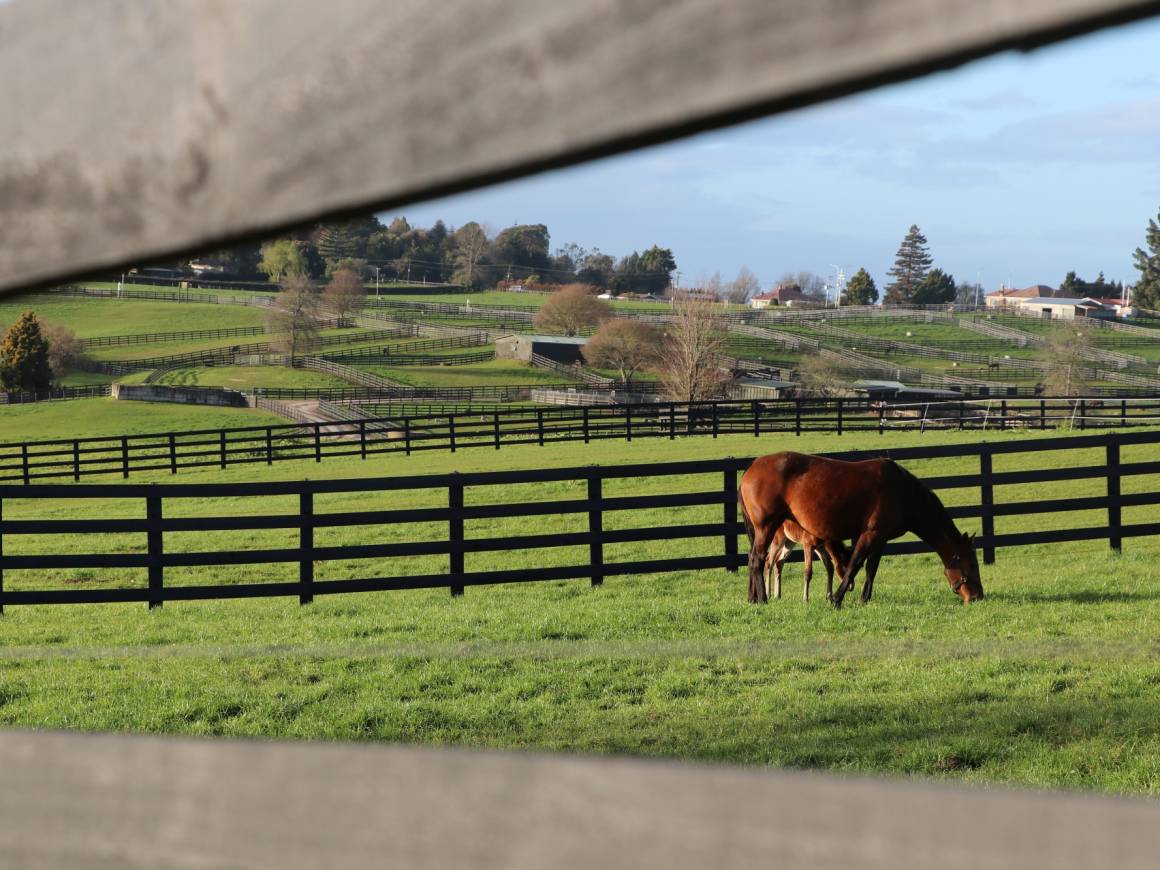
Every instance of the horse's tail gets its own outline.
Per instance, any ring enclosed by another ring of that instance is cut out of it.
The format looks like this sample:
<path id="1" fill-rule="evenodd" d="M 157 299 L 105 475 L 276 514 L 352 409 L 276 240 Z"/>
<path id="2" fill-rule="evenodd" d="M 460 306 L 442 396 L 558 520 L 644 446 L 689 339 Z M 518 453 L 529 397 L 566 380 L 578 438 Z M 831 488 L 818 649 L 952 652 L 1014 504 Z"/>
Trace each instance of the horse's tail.
<path id="1" fill-rule="evenodd" d="M 742 517 L 744 526 L 751 548 L 752 548 L 755 538 L 755 532 L 754 527 L 748 513 L 739 487 L 737 493 L 737 501 L 741 508 Z"/>

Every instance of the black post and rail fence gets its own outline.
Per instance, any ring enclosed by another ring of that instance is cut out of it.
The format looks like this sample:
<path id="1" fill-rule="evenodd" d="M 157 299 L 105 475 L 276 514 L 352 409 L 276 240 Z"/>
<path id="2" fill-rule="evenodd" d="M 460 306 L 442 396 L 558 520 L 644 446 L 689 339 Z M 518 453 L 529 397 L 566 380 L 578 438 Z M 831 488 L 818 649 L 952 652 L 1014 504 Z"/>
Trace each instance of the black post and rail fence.
<path id="1" fill-rule="evenodd" d="M 585 579 L 598 586 L 610 577 L 708 569 L 736 570 L 747 561 L 736 497 L 738 479 L 751 459 L 732 459 L 343 480 L 202 484 L 0 485 L 0 611 L 5 605 L 140 602 L 155 608 L 168 601 L 290 596 L 305 604 L 321 595 L 441 587 L 458 596 L 470 585 Z M 1102 540 L 1118 552 L 1128 538 L 1160 535 L 1153 509 L 1126 523 L 1123 511 L 1160 505 L 1158 432 L 1142 431 L 978 444 L 914 447 L 890 451 L 891 458 L 904 462 L 975 459 L 978 470 L 922 477 L 939 493 L 958 492 L 946 503 L 961 528 L 982 528 L 977 542 L 986 563 L 994 562 L 996 549 L 1037 544 Z M 1034 531 L 996 529 L 1006 518 L 1033 516 L 1052 527 Z M 886 553 L 909 554 L 927 550 L 921 542 L 892 543 Z M 219 515 L 191 515 L 188 504 L 222 504 Z M 246 566 L 246 580 L 223 582 L 221 574 L 231 566 Z M 512 520 L 535 521 L 536 530 L 511 534 Z M 54 518 L 63 499 L 73 503 L 71 518 Z M 332 540 L 356 526 L 359 544 Z M 1020 467 L 997 471 L 994 463 L 1014 457 Z M 108 516 L 112 504 L 129 505 L 128 516 Z M 135 541 L 110 548 L 109 536 Z M 1013 499 L 995 493 L 1021 485 Z M 1086 512 L 1060 522 L 1050 518 L 1070 512 Z M 866 457 L 866 452 L 830 454 L 846 458 Z M 61 535 L 73 536 L 66 550 L 60 543 Z M 1046 456 L 1068 460 L 1043 465 Z M 225 548 L 203 549 L 210 540 Z M 84 574 L 70 583 L 68 571 Z"/>
<path id="2" fill-rule="evenodd" d="M 31 482 L 63 478 L 74 479 L 161 471 L 173 473 L 197 468 L 308 459 L 316 461 L 344 457 L 370 458 L 434 450 L 456 451 L 477 447 L 499 449 L 506 446 L 693 436 L 749 435 L 757 438 L 779 434 L 879 432 L 890 430 L 943 431 L 947 429 L 996 430 L 1067 428 L 1076 431 L 1160 425 L 1160 399 L 1111 401 L 1046 399 L 981 402 L 952 401 L 918 404 L 886 404 L 854 399 L 781 399 L 683 403 L 463 410 L 446 413 L 395 414 L 354 419 L 76 439 L 59 439 L 0 444 L 0 481 Z M 262 399 L 260 406 L 278 408 L 280 402 Z"/>

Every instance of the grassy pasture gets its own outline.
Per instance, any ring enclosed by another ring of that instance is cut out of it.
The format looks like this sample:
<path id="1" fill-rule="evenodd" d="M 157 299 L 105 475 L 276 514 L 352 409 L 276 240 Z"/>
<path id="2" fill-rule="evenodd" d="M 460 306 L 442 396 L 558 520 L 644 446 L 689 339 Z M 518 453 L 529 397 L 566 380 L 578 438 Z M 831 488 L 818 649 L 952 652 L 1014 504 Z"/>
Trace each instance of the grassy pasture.
<path id="1" fill-rule="evenodd" d="M 597 590 L 580 581 L 472 588 L 455 600 L 444 590 L 324 597 L 304 608 L 289 600 L 171 604 L 151 613 L 142 606 L 11 607 L 1 621 L 7 645 L 0 659 L 0 725 L 318 739 L 384 740 L 644 755 L 1145 793 L 1160 792 L 1160 672 L 1155 561 L 1160 541 L 1128 539 L 1123 556 L 1112 556 L 1103 542 L 1000 550 L 997 565 L 983 568 L 988 599 L 967 609 L 950 594 L 933 555 L 885 559 L 872 603 L 831 610 L 818 590 L 809 604 L 800 601 L 799 566 L 788 566 L 786 597 L 763 608 L 744 604 L 744 576 L 715 570 L 608 580 Z M 852 435 L 638 441 L 507 449 L 230 469 L 182 475 L 181 481 L 330 477 L 754 455 L 778 449 L 871 449 L 933 443 L 931 434 Z M 467 536 L 579 528 L 579 517 L 468 522 Z M 1099 481 L 1000 488 L 999 501 L 1099 493 Z M 1099 462 L 1099 451 L 997 457 L 996 470 Z M 703 552 L 715 543 L 678 542 L 611 547 L 607 559 Z M 469 571 L 560 560 L 578 554 L 468 554 Z M 998 518 L 998 532 L 1100 522 L 1098 515 Z M 327 529 L 326 544 L 439 533 L 421 526 L 409 530 Z M 705 478 L 662 482 L 648 477 L 618 483 L 612 495 L 720 485 Z M 166 541 L 179 550 L 278 545 L 265 531 L 257 541 L 217 532 L 212 540 Z M 714 508 L 686 508 L 615 518 L 616 528 L 661 521 L 693 522 Z M 173 516 L 256 511 L 241 499 L 183 502 Z M 214 581 L 276 579 L 279 569 L 256 566 L 214 569 Z M 419 491 L 384 496 L 378 506 L 438 504 L 442 493 Z M 333 495 L 319 501 L 320 512 L 375 506 L 366 496 Z M 973 471 L 971 459 L 912 463 L 919 474 Z M 560 482 L 527 494 L 536 499 L 582 498 L 582 486 Z M 86 507 L 105 516 L 139 515 L 140 506 L 107 501 Z M 468 489 L 468 504 L 513 498 L 510 489 Z M 33 552 L 49 543 L 7 537 L 5 553 Z M 99 577 L 35 577 L 39 585 L 106 582 Z M 79 501 L 54 503 L 52 516 L 81 516 Z M 353 566 L 322 563 L 318 579 L 341 575 Z M 109 535 L 109 550 L 141 546 L 124 535 Z M 1125 480 L 1125 491 L 1158 486 L 1155 477 Z M 974 492 L 945 491 L 947 504 L 975 501 Z M 4 517 L 26 515 L 28 504 L 10 499 Z M 428 571 L 443 557 L 417 557 L 412 570 Z M 1143 448 L 1125 448 L 1125 462 L 1151 458 Z M 971 434 L 942 433 L 939 442 L 971 441 Z M 8 572 L 6 588 L 19 588 L 21 572 Z M 81 543 L 61 535 L 54 549 Z M 1138 510 L 1125 512 L 1125 522 L 1143 521 Z M 990 436 L 1034 441 L 1038 434 Z"/>
<path id="2" fill-rule="evenodd" d="M 125 435 L 284 423 L 283 419 L 255 409 L 230 408 L 124 401 L 117 401 L 110 398 L 93 398 L 6 406 L 0 414 L 0 442 L 9 443 L 26 441 Z"/>
<path id="3" fill-rule="evenodd" d="M 231 305 L 184 303 L 131 299 L 71 297 L 48 294 L 22 294 L 0 298 L 0 329 L 6 330 L 26 309 L 35 311 L 42 323 L 62 324 L 72 329 L 81 338 L 102 336 L 224 328 L 261 325 L 265 322 L 263 309 Z"/>
<path id="4" fill-rule="evenodd" d="M 170 386 L 187 386 L 220 387 L 248 391 L 256 387 L 281 387 L 315 389 L 340 389 L 349 388 L 351 384 L 333 376 L 305 369 L 282 366 L 210 366 L 181 368 L 169 370 L 155 383 Z M 149 372 L 138 372 L 120 379 L 126 383 L 142 382 Z"/>
<path id="5" fill-rule="evenodd" d="M 553 371 L 535 367 L 518 360 L 496 359 L 483 362 L 452 366 L 439 365 L 429 366 L 396 366 L 353 363 L 360 369 L 407 385 L 419 387 L 451 387 L 517 384 L 553 384 L 572 383 L 572 379 Z M 458 348 L 459 353 L 470 353 L 474 348 Z"/>

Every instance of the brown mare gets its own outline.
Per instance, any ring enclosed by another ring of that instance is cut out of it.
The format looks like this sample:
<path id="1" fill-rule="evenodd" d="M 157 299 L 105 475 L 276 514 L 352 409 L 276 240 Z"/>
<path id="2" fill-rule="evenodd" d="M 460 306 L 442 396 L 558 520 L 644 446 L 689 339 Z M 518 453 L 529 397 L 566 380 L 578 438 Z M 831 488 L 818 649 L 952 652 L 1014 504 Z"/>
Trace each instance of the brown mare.
<path id="1" fill-rule="evenodd" d="M 852 462 L 783 451 L 756 459 L 743 475 L 738 495 L 747 529 L 753 528 L 749 558 L 749 602 L 768 601 L 762 571 L 775 534 L 786 520 L 792 520 L 819 540 L 838 566 L 843 581 L 830 601 L 838 608 L 864 562 L 867 568 L 861 599 L 869 602 L 881 554 L 886 542 L 911 531 L 939 554 L 951 589 L 966 603 L 984 597 L 973 537 L 959 532 L 938 497 L 908 471 L 887 458 Z M 847 564 L 843 559 L 839 542 L 852 539 L 854 547 Z"/>
<path id="2" fill-rule="evenodd" d="M 833 588 L 834 564 L 822 543 L 791 520 L 787 520 L 777 529 L 766 557 L 764 584 L 767 597 L 781 599 L 781 573 L 785 561 L 796 545 L 804 547 L 803 596 L 804 601 L 809 601 L 809 589 L 812 577 L 812 562 L 814 554 L 822 561 L 827 573 L 827 598 L 832 600 Z M 754 534 L 752 527 L 747 524 L 746 528 L 752 546 Z M 841 547 L 843 557 L 847 556 L 845 548 Z M 770 581 L 772 574 L 772 592 Z"/>

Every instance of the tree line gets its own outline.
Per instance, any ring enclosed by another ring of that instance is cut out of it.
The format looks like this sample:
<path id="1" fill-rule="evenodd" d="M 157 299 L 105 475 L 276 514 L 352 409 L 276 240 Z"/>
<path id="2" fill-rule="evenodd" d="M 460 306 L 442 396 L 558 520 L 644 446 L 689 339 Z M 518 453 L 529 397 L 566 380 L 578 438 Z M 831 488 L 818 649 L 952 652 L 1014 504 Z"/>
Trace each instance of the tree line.
<path id="1" fill-rule="evenodd" d="M 430 228 L 414 227 L 402 216 L 384 224 L 375 214 L 342 221 L 324 222 L 267 242 L 206 253 L 194 260 L 221 269 L 231 277 L 281 283 L 283 278 L 300 274 L 317 281 L 344 270 L 353 272 L 362 280 L 450 283 L 474 289 L 492 287 L 502 282 L 560 285 L 579 282 L 616 292 L 663 293 L 670 285 L 677 266 L 671 250 L 657 245 L 619 257 L 570 243 L 552 250 L 550 232 L 545 224 L 514 225 L 493 233 L 474 220 L 454 229 L 438 219 Z M 189 269 L 190 260 L 172 264 L 173 268 Z"/>

